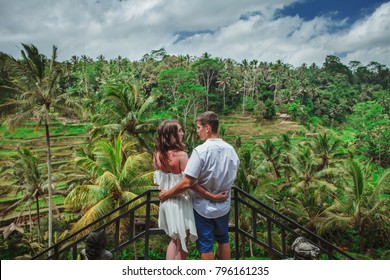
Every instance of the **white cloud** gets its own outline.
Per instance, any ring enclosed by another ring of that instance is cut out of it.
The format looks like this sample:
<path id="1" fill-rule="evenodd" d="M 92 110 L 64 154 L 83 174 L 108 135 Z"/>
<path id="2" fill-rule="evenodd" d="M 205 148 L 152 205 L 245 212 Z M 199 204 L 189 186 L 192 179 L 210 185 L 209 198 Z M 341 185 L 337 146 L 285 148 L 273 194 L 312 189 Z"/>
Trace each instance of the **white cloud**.
<path id="1" fill-rule="evenodd" d="M 348 32 L 344 36 L 340 36 L 338 39 L 344 49 L 342 51 L 348 52 L 346 59 L 349 61 L 356 60 L 361 61 L 364 65 L 372 61 L 376 61 L 390 66 L 390 2 L 381 6 L 370 16 L 354 24 Z"/>
<path id="2" fill-rule="evenodd" d="M 383 4 L 373 13 L 349 26 L 343 20 L 339 21 L 323 16 L 306 21 L 298 16 L 292 17 L 275 17 L 275 11 L 298 0 L 197 0 L 130 0 L 126 1 L 110 0 L 57 1 L 43 0 L 0 0 L 0 51 L 18 57 L 20 43 L 33 43 L 43 52 L 49 56 L 53 44 L 58 46 L 60 59 L 68 59 L 73 55 L 85 55 L 95 58 L 101 54 L 110 59 L 120 55 L 136 61 L 152 50 L 164 47 L 168 53 L 199 56 L 207 51 L 215 57 L 231 58 L 240 61 L 244 59 L 263 61 L 275 61 L 279 59 L 295 66 L 314 63 L 321 65 L 326 55 L 344 53 L 342 61 L 347 63 L 351 60 L 356 60 L 366 63 L 376 61 L 390 66 L 390 2 Z"/>

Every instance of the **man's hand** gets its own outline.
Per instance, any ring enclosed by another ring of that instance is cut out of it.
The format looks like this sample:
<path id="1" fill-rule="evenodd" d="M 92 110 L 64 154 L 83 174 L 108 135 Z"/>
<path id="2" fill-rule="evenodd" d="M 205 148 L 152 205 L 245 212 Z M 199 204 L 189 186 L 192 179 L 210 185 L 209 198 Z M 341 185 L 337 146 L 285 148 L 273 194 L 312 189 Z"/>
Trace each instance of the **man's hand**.
<path id="1" fill-rule="evenodd" d="M 169 191 L 167 190 L 161 190 L 159 194 L 159 198 L 161 202 L 162 202 L 169 198 Z"/>
<path id="2" fill-rule="evenodd" d="M 217 202 L 223 202 L 227 200 L 229 196 L 229 192 L 227 191 L 225 192 L 220 193 L 216 194 L 213 194 L 212 201 Z"/>

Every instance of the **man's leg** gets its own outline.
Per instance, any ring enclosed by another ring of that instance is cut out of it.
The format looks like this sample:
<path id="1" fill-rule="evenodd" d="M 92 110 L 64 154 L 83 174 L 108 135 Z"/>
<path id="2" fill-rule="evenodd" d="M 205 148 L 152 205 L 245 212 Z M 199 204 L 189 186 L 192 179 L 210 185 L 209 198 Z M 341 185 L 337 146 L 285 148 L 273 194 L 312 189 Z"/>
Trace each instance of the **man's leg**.
<path id="1" fill-rule="evenodd" d="M 223 244 L 218 244 L 218 246 L 219 256 L 221 260 L 230 260 L 231 258 L 231 250 L 230 243 L 225 243 Z"/>
<path id="2" fill-rule="evenodd" d="M 225 215 L 221 217 L 214 219 L 215 225 L 214 233 L 215 237 L 215 239 L 218 243 L 218 248 L 219 258 L 222 260 L 230 260 L 231 256 L 231 249 L 229 241 L 229 231 L 228 233 L 229 216 L 230 212 Z"/>
<path id="3" fill-rule="evenodd" d="M 214 258 L 214 254 L 213 252 L 210 252 L 206 253 L 201 253 L 201 260 L 214 260 L 215 256 Z"/>
<path id="4" fill-rule="evenodd" d="M 196 241 L 196 246 L 201 256 L 201 260 L 213 260 L 214 258 L 213 247 L 214 240 L 213 227 L 213 221 L 212 219 L 208 219 L 204 217 L 199 214 L 194 210 L 194 214 L 196 227 L 197 228 L 198 238 Z"/>

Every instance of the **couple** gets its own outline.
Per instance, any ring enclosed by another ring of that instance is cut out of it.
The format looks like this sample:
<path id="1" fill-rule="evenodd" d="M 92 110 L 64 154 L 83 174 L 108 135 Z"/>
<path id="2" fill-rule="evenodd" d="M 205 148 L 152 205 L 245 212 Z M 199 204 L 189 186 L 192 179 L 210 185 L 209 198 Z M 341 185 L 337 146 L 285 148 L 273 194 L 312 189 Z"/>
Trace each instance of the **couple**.
<path id="1" fill-rule="evenodd" d="M 157 132 L 156 150 L 154 155 L 155 177 L 155 182 L 161 190 L 159 196 L 160 200 L 159 227 L 163 229 L 171 238 L 166 254 L 166 259 L 186 259 L 187 251 L 186 240 L 196 241 L 196 246 L 201 255 L 201 260 L 214 259 L 213 247 L 214 241 L 218 241 L 218 250 L 220 259 L 230 259 L 231 251 L 229 241 L 228 229 L 230 206 L 230 191 L 236 177 L 239 163 L 238 157 L 233 147 L 217 137 L 219 123 L 217 114 L 211 111 L 207 111 L 196 118 L 197 131 L 199 138 L 206 141 L 194 149 L 189 159 L 184 150 L 183 137 L 184 133 L 178 121 L 174 120 L 166 120 L 158 127 Z"/>

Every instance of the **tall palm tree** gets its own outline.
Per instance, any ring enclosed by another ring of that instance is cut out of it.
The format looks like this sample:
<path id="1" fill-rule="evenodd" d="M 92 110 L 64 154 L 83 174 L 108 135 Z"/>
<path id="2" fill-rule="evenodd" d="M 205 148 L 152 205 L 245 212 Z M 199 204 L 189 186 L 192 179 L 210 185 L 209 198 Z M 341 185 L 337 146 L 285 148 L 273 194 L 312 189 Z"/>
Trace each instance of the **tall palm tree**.
<path id="1" fill-rule="evenodd" d="M 271 85 L 274 90 L 274 96 L 273 100 L 274 104 L 278 104 L 278 98 L 277 96 L 280 90 L 280 89 L 287 78 L 287 74 L 290 67 L 290 65 L 284 63 L 280 60 L 277 60 L 276 63 L 272 64 L 270 68 L 272 69 L 271 76 L 271 80 L 272 84 Z"/>
<path id="2" fill-rule="evenodd" d="M 44 125 L 46 135 L 47 155 L 48 189 L 49 202 L 48 225 L 48 246 L 50 247 L 52 243 L 52 221 L 53 217 L 52 210 L 52 190 L 53 192 L 52 180 L 50 130 L 50 123 L 59 113 L 70 114 L 74 114 L 77 105 L 66 93 L 62 93 L 59 82 L 61 76 L 59 64 L 56 62 L 57 56 L 57 47 L 53 46 L 51 59 L 47 59 L 43 54 L 39 53 L 38 49 L 33 45 L 22 44 L 24 50 L 21 50 L 22 61 L 17 60 L 9 56 L 9 61 L 12 66 L 12 74 L 9 88 L 15 92 L 12 99 L 7 100 L 4 104 L 0 105 L 0 110 L 6 110 L 8 114 L 5 124 L 11 130 L 23 125 L 24 121 L 35 119 L 38 121 L 38 127 Z"/>
<path id="3" fill-rule="evenodd" d="M 226 103 L 226 88 L 229 87 L 231 78 L 230 76 L 223 75 L 225 76 L 220 75 L 217 82 L 219 88 L 222 90 L 223 96 L 223 104 L 222 108 L 225 109 Z"/>
<path id="4" fill-rule="evenodd" d="M 92 148 L 93 157 L 88 156 L 78 157 L 75 160 L 75 164 L 84 172 L 89 175 L 89 179 L 83 184 L 76 187 L 69 193 L 64 202 L 65 207 L 69 211 L 82 211 L 83 217 L 73 226 L 72 231 L 76 231 L 86 225 L 108 213 L 126 202 L 131 200 L 143 191 L 153 184 L 153 171 L 151 161 L 151 156 L 147 153 L 140 153 L 134 149 L 136 145 L 134 142 L 123 142 L 122 135 L 118 135 L 112 143 L 107 140 L 103 140 L 96 143 Z"/>

